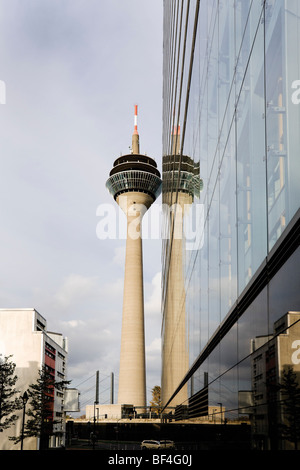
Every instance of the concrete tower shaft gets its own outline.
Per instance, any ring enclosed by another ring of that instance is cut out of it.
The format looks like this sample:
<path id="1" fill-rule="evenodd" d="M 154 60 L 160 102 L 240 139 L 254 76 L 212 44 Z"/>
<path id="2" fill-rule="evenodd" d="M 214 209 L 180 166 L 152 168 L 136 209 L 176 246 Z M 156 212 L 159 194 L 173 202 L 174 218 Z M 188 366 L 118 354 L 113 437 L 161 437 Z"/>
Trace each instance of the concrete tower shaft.
<path id="1" fill-rule="evenodd" d="M 143 278 L 142 229 L 142 218 L 148 208 L 153 202 L 153 198 L 148 194 L 136 192 L 131 192 L 119 195 L 117 201 L 127 217 L 127 229 L 126 250 L 124 284 L 123 303 L 121 344 L 118 399 L 118 404 L 131 404 L 142 408 L 146 406 L 146 374 L 145 351 L 144 326 L 144 301 Z"/>
<path id="2" fill-rule="evenodd" d="M 127 233 L 125 267 L 121 341 L 118 404 L 130 404 L 143 409 L 146 405 L 146 377 L 145 354 L 144 312 L 143 273 L 142 238 L 142 220 L 143 216 L 161 192 L 161 179 L 155 160 L 139 153 L 139 135 L 137 129 L 137 106 L 135 106 L 134 131 L 132 137 L 132 153 L 118 158 L 115 162 L 106 185 L 112 195 L 126 216 L 127 220 Z"/>

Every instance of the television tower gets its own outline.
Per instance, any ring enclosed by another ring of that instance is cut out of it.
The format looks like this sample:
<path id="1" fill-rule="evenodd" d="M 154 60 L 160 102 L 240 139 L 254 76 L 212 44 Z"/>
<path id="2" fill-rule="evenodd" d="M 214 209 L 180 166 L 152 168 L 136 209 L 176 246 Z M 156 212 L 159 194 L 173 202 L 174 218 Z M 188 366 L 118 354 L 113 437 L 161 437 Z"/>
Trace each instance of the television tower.
<path id="1" fill-rule="evenodd" d="M 106 184 L 107 188 L 126 215 L 127 221 L 127 231 L 124 286 L 121 343 L 118 401 L 119 404 L 130 404 L 144 409 L 146 405 L 146 377 L 145 354 L 144 319 L 143 271 L 141 226 L 143 216 L 159 195 L 161 190 L 161 178 L 155 160 L 145 155 L 140 155 L 139 142 L 139 136 L 137 128 L 137 104 L 134 108 L 134 131 L 132 137 L 132 149 L 131 154 L 120 156 L 115 161 Z"/>

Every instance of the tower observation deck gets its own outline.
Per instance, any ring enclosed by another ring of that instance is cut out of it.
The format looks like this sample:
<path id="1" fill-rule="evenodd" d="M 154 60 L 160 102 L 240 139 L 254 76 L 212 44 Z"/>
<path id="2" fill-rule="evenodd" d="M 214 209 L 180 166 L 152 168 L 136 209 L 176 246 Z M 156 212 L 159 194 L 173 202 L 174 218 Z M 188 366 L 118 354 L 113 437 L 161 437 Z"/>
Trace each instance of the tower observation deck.
<path id="1" fill-rule="evenodd" d="M 137 131 L 137 106 L 135 106 L 135 119 L 134 132 L 132 136 L 132 153 L 116 159 L 105 185 L 117 203 L 125 213 L 127 220 L 127 230 L 124 287 L 123 300 L 122 326 L 119 379 L 118 404 L 130 404 L 142 410 L 146 407 L 146 377 L 145 354 L 143 275 L 142 244 L 141 228 L 143 215 L 160 194 L 162 182 L 155 160 L 145 155 L 141 155 L 139 149 L 139 135 Z"/>
<path id="2" fill-rule="evenodd" d="M 138 154 L 130 154 L 119 157 L 114 163 L 114 166 L 110 173 L 110 176 L 106 184 L 115 201 L 120 194 L 128 192 L 142 192 L 150 195 L 153 199 L 153 201 L 160 195 L 161 185 L 160 173 L 157 168 L 155 160 L 147 156 Z"/>

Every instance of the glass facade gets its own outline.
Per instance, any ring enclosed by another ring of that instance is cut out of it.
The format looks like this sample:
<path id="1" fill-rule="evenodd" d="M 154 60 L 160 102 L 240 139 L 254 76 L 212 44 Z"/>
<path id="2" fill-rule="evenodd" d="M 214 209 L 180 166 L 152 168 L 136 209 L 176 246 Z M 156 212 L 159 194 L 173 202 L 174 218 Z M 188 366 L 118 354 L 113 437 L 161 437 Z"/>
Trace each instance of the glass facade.
<path id="1" fill-rule="evenodd" d="M 163 139 L 163 155 L 173 162 L 174 173 L 181 171 L 184 160 L 175 154 L 173 140 L 173 128 L 181 128 L 179 156 L 189 156 L 199 174 L 201 192 L 194 192 L 191 207 L 202 206 L 204 216 L 196 222 L 196 231 L 201 234 L 193 248 L 189 250 L 183 237 L 181 245 L 184 292 L 180 305 L 185 320 L 188 366 L 173 389 L 164 396 L 168 380 L 164 375 L 170 363 L 163 352 L 162 392 L 165 409 L 203 419 L 219 418 L 228 422 L 242 422 L 251 426 L 253 448 L 287 448 L 290 443 L 271 431 L 280 420 L 281 413 L 279 405 L 270 414 L 269 390 L 263 390 L 257 400 L 253 369 L 259 343 L 264 359 L 274 344 L 276 322 L 290 312 L 300 311 L 299 212 L 300 188 L 300 3 L 296 0 L 164 0 Z M 172 240 L 165 236 L 163 243 L 163 292 L 162 296 L 163 318 L 163 351 L 166 337 L 171 344 L 177 333 L 168 310 L 173 287 Z M 171 204 L 178 200 L 180 188 L 163 168 L 163 201 Z M 279 383 L 284 367 L 277 349 L 274 379 Z M 164 233 L 169 232 L 172 221 L 167 213 L 164 219 Z M 285 366 L 290 365 L 300 375 L 300 366 L 287 358 Z M 190 223 L 194 210 L 184 213 L 184 224 Z M 187 386 L 186 398 L 176 401 L 176 396 Z M 265 362 L 262 374 L 267 374 Z"/>

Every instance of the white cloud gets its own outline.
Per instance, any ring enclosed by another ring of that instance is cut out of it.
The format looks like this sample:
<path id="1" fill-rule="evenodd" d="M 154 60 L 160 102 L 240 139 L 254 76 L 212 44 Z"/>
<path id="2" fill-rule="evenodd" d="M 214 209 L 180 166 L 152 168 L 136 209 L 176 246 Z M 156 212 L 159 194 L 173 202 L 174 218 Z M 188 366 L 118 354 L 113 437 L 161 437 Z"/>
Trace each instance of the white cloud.
<path id="1" fill-rule="evenodd" d="M 117 265 L 123 268 L 124 268 L 125 264 L 125 257 L 126 249 L 126 245 L 125 242 L 123 246 L 119 246 L 114 249 L 114 254 L 112 262 Z"/>
<path id="2" fill-rule="evenodd" d="M 98 287 L 99 281 L 96 277 L 85 277 L 81 275 L 75 274 L 71 274 L 64 280 L 63 284 L 56 294 L 55 299 L 62 308 L 68 307 L 72 304 L 88 297 L 94 294 Z"/>
<path id="3" fill-rule="evenodd" d="M 160 337 L 158 338 L 154 338 L 150 345 L 146 347 L 146 350 L 147 354 L 152 355 L 156 355 L 161 352 L 161 339 Z"/>
<path id="4" fill-rule="evenodd" d="M 152 389 L 156 385 L 160 385 L 161 381 L 161 341 L 160 337 L 155 337 L 151 342 L 146 348 L 146 365 L 148 376 L 147 388 Z"/>
<path id="5" fill-rule="evenodd" d="M 71 327 L 72 328 L 79 328 L 85 325 L 85 323 L 81 320 L 71 320 L 67 321 L 63 321 L 62 324 L 67 328 Z"/>
<path id="6" fill-rule="evenodd" d="M 149 293 L 148 294 L 146 298 L 145 305 L 145 313 L 146 315 L 151 314 L 160 314 L 161 310 L 161 272 L 157 272 L 159 273 L 156 273 L 152 280 L 150 285 L 146 285 L 146 288 Z"/>

